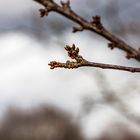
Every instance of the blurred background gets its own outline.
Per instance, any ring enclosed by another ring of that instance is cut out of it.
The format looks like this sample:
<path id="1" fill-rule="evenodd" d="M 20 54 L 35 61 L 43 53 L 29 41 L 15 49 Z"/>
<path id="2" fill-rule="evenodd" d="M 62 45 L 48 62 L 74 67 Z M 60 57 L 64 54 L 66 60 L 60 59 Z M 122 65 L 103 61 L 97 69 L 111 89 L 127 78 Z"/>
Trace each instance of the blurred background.
<path id="1" fill-rule="evenodd" d="M 42 6 L 30 0 L 4 0 L 0 2 L 0 73 L 0 92 L 1 96 L 0 101 L 0 111 L 1 119 L 8 108 L 13 108 L 20 107 L 25 109 L 39 106 L 40 105 L 44 104 L 55 106 L 73 115 L 73 116 L 81 126 L 82 131 L 86 137 L 94 139 L 109 136 L 116 132 L 121 135 L 129 133 L 135 136 L 140 134 L 140 80 L 140 74 L 109 70 L 103 70 L 95 68 L 81 68 L 73 70 L 60 69 L 50 70 L 48 64 L 50 61 L 55 60 L 63 62 L 69 59 L 64 49 L 65 44 L 71 45 L 73 43 L 80 48 L 80 54 L 88 60 L 97 62 L 140 67 L 140 63 L 135 60 L 127 60 L 125 57 L 125 53 L 117 49 L 111 51 L 107 46 L 108 41 L 101 37 L 93 33 L 87 31 L 79 32 L 75 34 L 71 33 L 72 29 L 76 24 L 60 15 L 56 13 L 49 13 L 49 17 L 40 18 L 38 10 Z M 102 21 L 105 27 L 111 32 L 120 37 L 136 49 L 140 47 L 140 18 L 139 14 L 140 10 L 140 0 L 84 0 L 71 0 L 71 6 L 73 10 L 89 21 L 93 15 L 99 15 L 102 17 Z M 59 0 L 55 1 L 59 3 Z"/>

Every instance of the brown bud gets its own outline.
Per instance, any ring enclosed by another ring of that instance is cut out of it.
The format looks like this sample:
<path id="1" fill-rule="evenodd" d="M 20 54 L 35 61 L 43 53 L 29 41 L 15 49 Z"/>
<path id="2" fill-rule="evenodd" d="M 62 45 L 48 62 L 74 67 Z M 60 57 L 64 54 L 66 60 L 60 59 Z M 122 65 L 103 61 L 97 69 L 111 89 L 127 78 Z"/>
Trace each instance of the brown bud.
<path id="1" fill-rule="evenodd" d="M 72 50 L 75 50 L 75 44 L 72 45 Z"/>
<path id="2" fill-rule="evenodd" d="M 114 45 L 113 43 L 108 43 L 108 47 L 112 50 L 113 50 L 115 46 Z"/>
<path id="3" fill-rule="evenodd" d="M 66 44 L 65 49 L 66 51 L 70 51 L 71 49 L 71 47 L 67 45 Z"/>
<path id="4" fill-rule="evenodd" d="M 92 23 L 95 24 L 101 24 L 101 20 L 100 16 L 97 15 L 92 17 L 93 21 Z"/>
<path id="5" fill-rule="evenodd" d="M 44 17 L 46 15 L 47 16 L 48 15 L 48 11 L 45 9 L 39 9 L 40 15 L 40 17 Z"/>
<path id="6" fill-rule="evenodd" d="M 68 52 L 68 56 L 71 57 L 72 56 L 72 52 Z"/>
<path id="7" fill-rule="evenodd" d="M 81 26 L 79 27 L 73 27 L 72 33 L 73 32 L 74 33 L 79 31 L 83 31 L 83 27 Z"/>
<path id="8" fill-rule="evenodd" d="M 79 52 L 79 48 L 77 46 L 76 51 L 77 55 Z"/>
<path id="9" fill-rule="evenodd" d="M 130 52 L 127 52 L 126 58 L 129 59 L 134 57 L 134 54 Z"/>

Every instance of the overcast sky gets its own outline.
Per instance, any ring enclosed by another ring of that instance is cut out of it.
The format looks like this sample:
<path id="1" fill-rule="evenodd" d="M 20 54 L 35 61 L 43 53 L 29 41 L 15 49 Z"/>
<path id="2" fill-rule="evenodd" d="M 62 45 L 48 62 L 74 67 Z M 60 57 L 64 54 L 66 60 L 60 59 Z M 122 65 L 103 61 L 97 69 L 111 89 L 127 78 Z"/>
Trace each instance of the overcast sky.
<path id="1" fill-rule="evenodd" d="M 89 0 L 85 1 L 83 0 L 81 3 L 81 0 L 71 0 L 71 4 L 74 10 L 75 10 L 81 14 L 85 15 L 87 18 L 91 18 L 94 14 L 101 14 L 102 17 L 105 21 L 106 19 L 104 18 L 109 18 L 108 16 L 106 17 L 104 9 L 109 6 L 110 2 L 113 3 L 117 4 L 118 7 L 122 17 L 122 19 L 129 20 L 138 20 L 140 19 L 139 16 L 138 16 L 140 3 L 139 0 L 122 0 L 124 1 L 119 0 L 112 2 L 114 0 L 100 0 L 100 2 L 95 0 Z M 13 1 L 5 0 L 1 0 L 0 3 L 0 19 L 1 17 L 0 25 L 0 29 L 3 30 L 9 28 L 15 28 L 15 26 L 21 26 L 19 25 L 29 26 L 30 20 L 28 16 L 33 15 L 37 17 L 37 10 L 42 6 L 36 3 L 31 0 L 11 0 Z M 59 2 L 59 0 L 57 0 L 55 1 Z"/>
<path id="2" fill-rule="evenodd" d="M 130 105 L 134 112 L 140 113 L 138 96 L 137 96 L 140 91 L 139 85 L 140 83 L 140 74 L 133 74 L 126 72 L 83 68 L 76 70 L 63 70 L 65 69 L 50 70 L 48 66 L 50 60 L 66 61 L 68 58 L 63 48 L 66 43 L 70 45 L 74 43 L 80 48 L 80 53 L 87 59 L 92 61 L 133 66 L 139 66 L 139 63 L 133 60 L 126 60 L 123 53 L 117 49 L 110 51 L 107 47 L 107 41 L 93 34 L 88 35 L 88 32 L 72 34 L 68 28 L 62 35 L 59 31 L 57 35 L 51 35 L 49 39 L 42 43 L 28 33 L 23 33 L 19 26 L 31 27 L 33 31 L 39 26 L 32 27 L 30 17 L 32 15 L 42 22 L 46 22 L 47 18 L 43 19 L 39 18 L 38 10 L 41 6 L 29 0 L 1 0 L 0 3 L 0 32 L 1 30 L 0 39 L 0 92 L 1 96 L 0 101 L 0 109 L 1 111 L 10 105 L 27 106 L 37 105 L 41 103 L 50 103 L 69 111 L 77 115 L 81 108 L 81 100 L 83 97 L 88 95 L 95 98 L 100 98 L 100 91 L 96 82 L 96 71 L 101 71 L 105 76 L 110 84 L 111 88 L 119 92 L 124 90 L 123 87 L 126 88 L 128 83 L 133 86 L 138 88 L 136 89 L 132 88 L 132 94 L 126 98 L 130 101 Z M 91 113 L 87 122 L 87 133 L 95 131 L 98 122 L 99 131 L 103 126 L 104 122 L 109 122 L 113 114 L 117 119 L 120 115 L 111 108 L 106 106 L 102 106 L 100 111 L 95 113 Z M 72 0 L 72 5 L 74 9 L 80 12 L 82 11 L 84 15 L 92 13 L 92 10 L 86 9 L 83 10 L 84 5 L 89 6 L 92 4 L 96 4 L 96 1 L 89 0 L 81 2 L 81 0 Z M 131 16 L 127 12 L 128 8 L 132 16 L 134 13 L 133 7 L 137 11 L 139 7 L 139 1 L 136 5 L 136 0 L 129 0 L 124 1 L 120 1 L 125 8 L 122 17 Z M 128 37 L 129 41 L 135 44 L 134 40 Z M 106 1 L 101 0 L 102 4 L 107 5 Z M 95 11 L 102 13 L 97 7 Z M 108 114 L 108 116 L 103 116 L 102 112 Z M 127 1 L 127 9 L 125 6 L 125 1 Z M 49 29 L 43 31 L 47 32 Z M 94 117 L 97 119 L 90 119 Z M 99 2 L 97 5 L 100 7 Z M 92 126 L 96 123 L 95 127 Z M 19 30 L 16 30 L 17 26 Z"/>

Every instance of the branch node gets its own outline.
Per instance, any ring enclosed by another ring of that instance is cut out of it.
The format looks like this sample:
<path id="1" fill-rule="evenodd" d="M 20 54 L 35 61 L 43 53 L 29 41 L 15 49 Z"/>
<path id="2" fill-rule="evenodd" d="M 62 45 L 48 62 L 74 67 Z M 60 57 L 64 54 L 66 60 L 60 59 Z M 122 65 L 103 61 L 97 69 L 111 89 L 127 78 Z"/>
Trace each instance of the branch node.
<path id="1" fill-rule="evenodd" d="M 74 45 L 76 44 L 73 44 L 71 48 L 69 45 L 66 45 L 65 50 L 67 51 L 69 58 L 70 56 L 73 60 L 74 59 L 79 63 L 80 63 L 84 60 L 82 56 L 79 55 L 79 48 Z"/>
<path id="2" fill-rule="evenodd" d="M 85 66 L 96 67 L 104 69 L 111 69 L 118 70 L 122 70 L 130 72 L 140 72 L 140 68 L 130 67 L 123 66 L 117 65 L 107 64 L 99 63 L 91 62 L 86 60 L 81 56 L 79 54 L 79 48 L 77 47 L 73 44 L 72 46 L 67 45 L 66 44 L 65 49 L 67 52 L 69 57 L 70 57 L 76 61 L 71 61 L 67 60 L 66 63 L 56 62 L 57 61 L 52 61 L 48 64 L 50 67 L 50 69 L 59 68 L 63 68 L 72 69 Z"/>
<path id="3" fill-rule="evenodd" d="M 81 26 L 79 27 L 73 27 L 73 31 L 71 32 L 75 33 L 79 31 L 83 31 L 85 29 Z"/>
<path id="4" fill-rule="evenodd" d="M 67 63 L 55 62 L 57 61 L 52 61 L 47 65 L 51 66 L 50 69 L 59 68 L 57 67 L 62 68 L 66 68 L 70 69 L 77 68 L 81 65 L 83 65 L 86 61 L 87 60 L 83 59 L 83 57 L 79 55 L 79 48 L 74 45 L 76 44 L 71 45 L 73 46 L 66 45 L 65 48 L 66 52 L 67 51 L 69 57 L 71 57 L 71 59 L 75 59 L 75 61 L 69 61 L 69 60 L 65 62 Z"/>
<path id="5" fill-rule="evenodd" d="M 108 43 L 108 47 L 112 50 L 115 48 L 115 44 L 112 42 L 110 43 Z"/>
<path id="6" fill-rule="evenodd" d="M 53 0 L 44 0 L 44 4 L 45 8 L 50 9 L 54 7 L 54 4 Z"/>
<path id="7" fill-rule="evenodd" d="M 43 17 L 48 15 L 48 10 L 46 9 L 39 9 L 40 15 L 40 17 Z"/>
<path id="8" fill-rule="evenodd" d="M 96 26 L 96 28 L 101 30 L 102 28 L 103 30 L 103 26 L 101 22 L 101 17 L 98 15 L 94 16 L 93 15 L 91 23 L 95 26 Z"/>
<path id="9" fill-rule="evenodd" d="M 135 58 L 135 55 L 131 52 L 127 52 L 126 58 L 129 59 L 131 58 Z"/>
<path id="10" fill-rule="evenodd" d="M 69 0 L 65 1 L 61 0 L 60 2 L 63 8 L 63 9 L 67 10 L 65 9 L 70 9 L 71 8 L 70 5 L 70 1 Z"/>

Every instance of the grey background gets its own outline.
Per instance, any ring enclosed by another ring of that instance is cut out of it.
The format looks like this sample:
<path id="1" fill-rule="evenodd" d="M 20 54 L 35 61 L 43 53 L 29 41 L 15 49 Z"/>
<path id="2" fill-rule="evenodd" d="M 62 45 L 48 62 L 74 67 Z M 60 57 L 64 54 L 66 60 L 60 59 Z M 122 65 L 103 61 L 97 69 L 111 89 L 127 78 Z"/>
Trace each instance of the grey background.
<path id="1" fill-rule="evenodd" d="M 66 44 L 70 45 L 74 43 L 80 48 L 80 52 L 86 59 L 97 62 L 108 63 L 130 66 L 140 66 L 140 64 L 134 60 L 128 60 L 124 57 L 125 53 L 117 49 L 111 51 L 107 46 L 108 41 L 93 33 L 85 31 L 80 33 L 75 34 L 71 33 L 72 27 L 77 25 L 76 24 L 55 13 L 50 13 L 48 17 L 42 18 L 39 17 L 38 9 L 42 7 L 42 6 L 30 0 L 1 0 L 0 3 L 0 70 L 0 92 L 1 96 L 0 101 L 0 106 L 1 114 L 9 107 L 13 106 L 28 107 L 36 106 L 42 104 L 52 104 L 72 113 L 76 118 L 80 117 L 80 121 L 86 135 L 93 137 L 92 131 L 97 132 L 93 135 L 98 135 L 109 123 L 117 121 L 128 123 L 134 127 L 139 128 L 136 124 L 127 119 L 118 111 L 113 108 L 110 104 L 102 102 L 104 90 L 108 93 L 111 91 L 123 101 L 129 112 L 139 117 L 140 113 L 139 105 L 140 97 L 140 74 L 132 74 L 127 72 L 108 70 L 104 70 L 88 68 L 82 68 L 74 70 L 67 70 L 63 69 L 49 70 L 48 63 L 52 60 L 65 61 L 69 59 L 63 48 Z M 104 26 L 109 30 L 136 48 L 138 48 L 140 43 L 139 37 L 140 33 L 140 18 L 139 14 L 140 4 L 139 0 L 99 0 L 71 0 L 71 6 L 78 14 L 90 20 L 93 15 L 101 15 Z"/>

